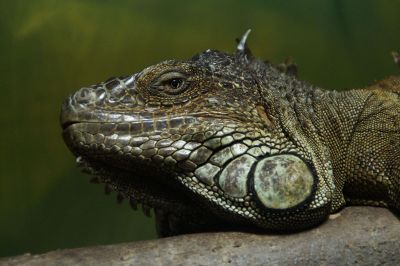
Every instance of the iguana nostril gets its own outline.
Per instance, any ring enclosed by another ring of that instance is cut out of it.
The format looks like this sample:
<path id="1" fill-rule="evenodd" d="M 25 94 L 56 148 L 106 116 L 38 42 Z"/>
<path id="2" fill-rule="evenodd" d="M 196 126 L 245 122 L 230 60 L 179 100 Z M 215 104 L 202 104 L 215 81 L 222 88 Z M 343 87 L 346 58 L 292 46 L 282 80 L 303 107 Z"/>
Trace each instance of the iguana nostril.
<path id="1" fill-rule="evenodd" d="M 86 88 L 81 89 L 78 93 L 78 94 L 81 99 L 85 98 L 88 93 L 88 89 Z"/>
<path id="2" fill-rule="evenodd" d="M 81 105 L 80 107 L 93 104 L 101 104 L 105 103 L 109 104 L 113 106 L 119 104 L 124 104 L 132 106 L 137 105 L 139 100 L 136 96 L 135 86 L 135 82 L 137 75 L 135 74 L 130 76 L 118 78 L 111 78 L 104 82 L 99 84 L 88 87 L 84 87 L 79 90 L 73 95 L 71 104 L 74 105 L 76 104 Z"/>
<path id="3" fill-rule="evenodd" d="M 85 88 L 80 89 L 74 96 L 75 101 L 79 104 L 89 104 L 94 102 L 97 101 L 97 97 L 98 99 L 96 92 L 91 88 L 83 87 Z"/>

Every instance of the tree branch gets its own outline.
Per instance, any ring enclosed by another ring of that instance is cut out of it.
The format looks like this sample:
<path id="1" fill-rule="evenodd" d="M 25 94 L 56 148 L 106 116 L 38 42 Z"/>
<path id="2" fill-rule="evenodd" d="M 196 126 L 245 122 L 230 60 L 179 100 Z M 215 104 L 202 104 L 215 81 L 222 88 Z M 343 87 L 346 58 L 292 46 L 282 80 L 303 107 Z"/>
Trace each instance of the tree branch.
<path id="1" fill-rule="evenodd" d="M 0 265 L 116 265 L 240 265 L 340 265 L 374 265 L 386 263 L 388 265 L 400 265 L 400 224 L 399 219 L 386 209 L 370 207 L 350 207 L 333 216 L 326 222 L 320 226 L 311 230 L 294 234 L 282 235 L 276 235 L 230 232 L 194 234 L 154 240 L 104 246 L 90 247 L 52 251 L 41 255 L 32 255 L 28 254 L 9 258 L 0 259 Z"/>

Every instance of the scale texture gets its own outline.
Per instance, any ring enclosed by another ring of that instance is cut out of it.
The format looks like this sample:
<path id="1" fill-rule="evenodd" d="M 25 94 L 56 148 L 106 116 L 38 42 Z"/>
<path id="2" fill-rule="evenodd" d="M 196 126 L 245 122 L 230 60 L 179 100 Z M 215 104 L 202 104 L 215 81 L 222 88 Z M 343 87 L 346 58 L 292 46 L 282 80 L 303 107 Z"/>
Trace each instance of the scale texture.
<path id="1" fill-rule="evenodd" d="M 275 66 L 255 58 L 246 45 L 247 32 L 239 42 L 236 53 L 231 54 L 210 50 L 200 53 L 185 61 L 169 60 L 149 67 L 133 75 L 111 79 L 98 84 L 82 88 L 65 100 L 62 107 L 61 118 L 64 141 L 76 156 L 79 167 L 94 177 L 93 181 L 106 184 L 106 192 L 117 191 L 119 201 L 127 198 L 134 209 L 141 203 L 145 214 L 154 209 L 159 235 L 165 236 L 183 233 L 253 227 L 271 231 L 289 231 L 306 229 L 317 225 L 346 205 L 366 205 L 387 207 L 396 210 L 400 210 L 400 77 L 392 76 L 368 87 L 339 92 L 325 90 L 296 79 L 296 66 L 291 61 Z M 399 55 L 394 53 L 396 63 Z"/>

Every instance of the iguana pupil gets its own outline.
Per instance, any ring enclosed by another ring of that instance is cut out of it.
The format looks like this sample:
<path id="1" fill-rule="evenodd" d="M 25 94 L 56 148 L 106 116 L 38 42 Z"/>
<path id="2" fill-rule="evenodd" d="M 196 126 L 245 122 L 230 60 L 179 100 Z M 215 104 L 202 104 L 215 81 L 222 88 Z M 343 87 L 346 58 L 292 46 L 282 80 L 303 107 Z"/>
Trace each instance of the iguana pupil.
<path id="1" fill-rule="evenodd" d="M 173 88 L 177 88 L 182 84 L 182 80 L 180 79 L 172 79 L 170 82 L 170 83 Z"/>
<path id="2" fill-rule="evenodd" d="M 343 92 L 329 92 L 300 81 L 293 75 L 293 65 L 279 68 L 254 58 L 242 39 L 235 55 L 212 50 L 207 50 L 186 61 L 169 60 L 147 68 L 139 73 L 126 77 L 114 78 L 102 83 L 80 89 L 63 103 L 61 115 L 64 141 L 77 157 L 79 166 L 120 195 L 119 199 L 128 198 L 133 206 L 142 204 L 147 213 L 149 208 L 155 209 L 159 232 L 163 235 L 246 226 L 254 226 L 271 230 L 298 230 L 313 226 L 323 221 L 329 214 L 338 210 L 347 203 L 385 206 L 400 209 L 400 129 L 399 77 L 392 77 L 366 89 Z"/>

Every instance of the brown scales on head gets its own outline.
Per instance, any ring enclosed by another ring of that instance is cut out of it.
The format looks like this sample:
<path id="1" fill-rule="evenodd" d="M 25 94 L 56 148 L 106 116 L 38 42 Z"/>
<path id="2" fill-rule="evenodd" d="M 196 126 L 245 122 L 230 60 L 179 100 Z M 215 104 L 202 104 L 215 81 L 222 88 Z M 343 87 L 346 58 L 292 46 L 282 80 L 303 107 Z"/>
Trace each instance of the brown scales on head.
<path id="1" fill-rule="evenodd" d="M 83 88 L 68 98 L 62 106 L 61 121 L 65 142 L 78 159 L 78 163 L 83 170 L 96 177 L 95 181 L 105 183 L 107 190 L 118 190 L 118 202 L 128 197 L 133 208 L 142 203 L 147 214 L 152 207 L 155 211 L 159 235 L 166 235 L 207 230 L 223 230 L 240 227 L 259 227 L 267 230 L 288 231 L 304 229 L 320 223 L 331 213 L 337 211 L 346 204 L 369 204 L 400 209 L 400 78 L 392 77 L 368 88 L 340 92 L 323 90 L 298 80 L 296 66 L 289 60 L 277 67 L 254 58 L 245 43 L 249 32 L 239 41 L 235 55 L 208 49 L 186 61 L 164 61 L 133 75 L 112 79 L 99 84 Z"/>

